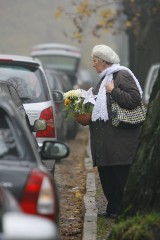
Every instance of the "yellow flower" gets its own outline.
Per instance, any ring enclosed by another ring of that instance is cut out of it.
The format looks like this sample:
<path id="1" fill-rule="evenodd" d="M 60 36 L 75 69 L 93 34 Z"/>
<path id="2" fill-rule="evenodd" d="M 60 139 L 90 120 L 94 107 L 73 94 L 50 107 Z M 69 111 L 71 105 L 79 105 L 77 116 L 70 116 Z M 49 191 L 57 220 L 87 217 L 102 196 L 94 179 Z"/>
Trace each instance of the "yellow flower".
<path id="1" fill-rule="evenodd" d="M 68 117 L 73 117 L 77 115 L 78 114 L 82 114 L 90 112 L 92 112 L 93 108 L 93 107 L 95 103 L 93 100 L 94 96 L 93 97 L 92 89 L 86 91 L 82 89 L 78 89 L 74 90 L 71 90 L 65 93 L 64 94 L 64 102 L 65 108 L 64 110 L 68 112 Z"/>
<path id="2" fill-rule="evenodd" d="M 69 99 L 65 99 L 64 101 L 64 105 L 68 107 L 69 107 L 71 101 Z"/>

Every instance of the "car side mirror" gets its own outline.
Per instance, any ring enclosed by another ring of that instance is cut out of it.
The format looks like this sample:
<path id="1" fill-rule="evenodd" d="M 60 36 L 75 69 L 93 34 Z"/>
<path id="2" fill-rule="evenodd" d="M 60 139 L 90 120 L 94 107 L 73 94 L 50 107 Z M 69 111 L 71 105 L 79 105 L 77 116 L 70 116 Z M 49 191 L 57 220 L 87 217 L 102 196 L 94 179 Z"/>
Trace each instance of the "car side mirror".
<path id="1" fill-rule="evenodd" d="M 35 132 L 39 131 L 46 130 L 47 126 L 47 122 L 45 120 L 41 120 L 39 119 L 34 122 L 34 126 L 33 127 Z"/>
<path id="2" fill-rule="evenodd" d="M 43 160 L 48 159 L 54 159 L 58 160 L 66 157 L 69 155 L 70 151 L 69 147 L 64 143 L 60 141 L 56 140 L 54 141 L 45 141 L 42 146 L 41 149 L 41 156 Z"/>
<path id="3" fill-rule="evenodd" d="M 57 90 L 51 90 L 53 99 L 56 103 L 61 102 L 63 102 L 63 93 Z"/>

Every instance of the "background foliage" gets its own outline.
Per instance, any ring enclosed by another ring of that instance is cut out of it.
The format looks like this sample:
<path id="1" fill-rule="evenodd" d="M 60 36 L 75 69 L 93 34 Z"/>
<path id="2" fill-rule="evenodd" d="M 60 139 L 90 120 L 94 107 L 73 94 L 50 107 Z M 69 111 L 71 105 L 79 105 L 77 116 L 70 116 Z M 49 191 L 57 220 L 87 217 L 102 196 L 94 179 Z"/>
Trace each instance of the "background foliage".
<path id="1" fill-rule="evenodd" d="M 129 56 L 130 67 L 135 73 L 140 80 L 143 87 L 145 80 L 149 68 L 151 64 L 155 63 L 160 61 L 160 0 L 118 0 L 120 1 L 112 0 L 113 1 L 105 0 L 98 0 L 100 1 L 92 0 L 93 1 L 85 0 L 78 1 L 74 1 L 70 1 L 73 7 L 71 11 L 67 11 L 61 7 L 58 8 L 55 13 L 55 17 L 58 18 L 66 16 L 70 18 L 73 23 L 74 23 L 75 29 L 71 38 L 81 42 L 84 37 L 88 34 L 101 38 L 102 31 L 109 32 L 112 34 L 116 34 L 120 31 L 127 31 L 129 38 Z M 86 33 L 86 26 L 90 19 L 94 18 L 94 23 L 90 29 Z"/>

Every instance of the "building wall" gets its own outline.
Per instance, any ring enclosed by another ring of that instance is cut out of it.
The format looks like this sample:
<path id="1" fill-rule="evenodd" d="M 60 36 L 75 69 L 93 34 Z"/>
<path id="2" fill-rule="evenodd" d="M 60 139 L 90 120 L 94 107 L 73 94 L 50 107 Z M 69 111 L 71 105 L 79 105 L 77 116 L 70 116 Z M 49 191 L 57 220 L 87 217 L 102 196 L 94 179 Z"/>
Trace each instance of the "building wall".
<path id="1" fill-rule="evenodd" d="M 109 45 L 115 49 L 120 56 L 123 64 L 128 65 L 128 48 L 127 46 L 128 42 L 127 37 L 125 33 L 121 33 L 118 35 L 112 35 L 104 31 L 98 39 L 90 35 L 86 36 L 80 44 L 76 41 L 70 38 L 73 30 L 73 25 L 72 21 L 67 18 L 60 20 L 54 20 L 54 12 L 56 8 L 60 5 L 64 6 L 65 11 L 71 11 L 70 0 L 12 0 L 0 0 L 0 52 L 4 53 L 25 55 L 29 55 L 30 49 L 33 45 L 41 43 L 55 42 L 59 42 L 68 44 L 72 44 L 80 47 L 82 54 L 82 65 L 92 71 L 92 65 L 90 56 L 92 48 L 95 44 L 104 44 Z M 97 20 L 93 17 L 87 24 L 83 24 L 87 31 L 90 30 L 92 22 Z"/>

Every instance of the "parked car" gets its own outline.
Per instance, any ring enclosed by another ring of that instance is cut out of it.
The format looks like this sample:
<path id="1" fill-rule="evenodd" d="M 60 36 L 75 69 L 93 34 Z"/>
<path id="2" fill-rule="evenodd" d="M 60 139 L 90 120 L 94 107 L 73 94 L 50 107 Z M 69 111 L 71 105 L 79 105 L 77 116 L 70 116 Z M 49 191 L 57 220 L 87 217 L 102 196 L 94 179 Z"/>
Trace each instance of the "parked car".
<path id="1" fill-rule="evenodd" d="M 1 80 L 10 82 L 15 86 L 22 101 L 26 112 L 29 118 L 30 123 L 33 127 L 35 120 L 39 119 L 47 121 L 47 126 L 46 130 L 35 132 L 33 133 L 35 136 L 39 145 L 41 145 L 46 140 L 53 140 L 57 138 L 56 132 L 55 119 L 55 105 L 44 71 L 41 65 L 40 61 L 30 57 L 11 55 L 3 54 L 5 55 L 0 55 L 0 72 Z M 64 98 L 61 96 L 61 100 Z"/>
<path id="2" fill-rule="evenodd" d="M 59 138 L 64 140 L 65 138 L 70 139 L 74 139 L 76 136 L 78 132 L 79 128 L 79 124 L 73 119 L 67 119 L 67 115 L 65 110 L 64 112 L 64 108 L 65 108 L 63 101 L 62 103 L 56 103 L 57 111 L 58 112 L 59 110 L 59 113 L 60 117 L 58 119 L 59 123 L 60 123 L 62 127 L 60 132 L 57 132 L 57 135 Z M 69 80 L 68 76 L 63 72 L 58 71 L 50 69 L 45 69 L 46 74 L 52 92 L 55 88 L 56 89 L 62 92 L 62 93 L 72 90 L 72 85 Z M 60 118 L 61 120 L 60 122 L 59 120 Z"/>
<path id="3" fill-rule="evenodd" d="M 30 124 L 29 120 L 28 115 L 27 115 L 22 102 L 20 98 L 16 89 L 13 84 L 9 83 L 10 82 L 2 81 L 0 79 L 0 94 L 3 93 L 4 93 L 8 94 L 8 98 L 12 100 L 14 103 L 18 112 L 19 112 L 23 120 L 26 125 L 26 128 L 31 131 L 33 131 L 32 126 Z M 43 120 L 38 120 L 41 121 Z"/>
<path id="4" fill-rule="evenodd" d="M 56 103 L 55 104 L 57 112 L 55 121 L 57 126 L 58 125 L 60 126 L 57 129 L 57 139 L 64 140 L 66 139 L 67 130 L 67 126 L 66 115 L 64 110 L 64 106 L 63 101 L 62 102 Z M 49 85 L 51 89 L 51 92 L 55 90 L 55 89 L 61 91 L 63 95 L 63 88 L 62 84 L 59 80 L 59 78 L 56 71 L 52 70 L 45 70 L 46 75 L 48 80 Z"/>
<path id="5" fill-rule="evenodd" d="M 76 89 L 79 88 L 86 90 L 87 90 L 92 87 L 93 87 L 94 81 L 93 77 L 90 71 L 84 68 L 80 68 L 78 75 L 77 85 L 75 87 Z"/>
<path id="6" fill-rule="evenodd" d="M 4 93 L 8 94 L 8 98 L 12 101 L 13 101 L 15 106 L 17 110 L 20 114 L 23 121 L 25 125 L 26 130 L 32 132 L 38 132 L 39 126 L 43 125 L 44 124 L 44 120 L 39 119 L 37 120 L 36 121 L 35 127 L 31 125 L 29 120 L 28 115 L 27 115 L 22 102 L 14 85 L 6 81 L 0 81 L 0 94 Z M 43 163 L 52 174 L 54 174 L 55 166 L 55 159 L 51 159 L 53 160 L 43 161 Z M 36 140 L 35 136 L 32 133 L 32 136 L 35 142 L 37 149 L 37 151 L 39 147 Z"/>
<path id="7" fill-rule="evenodd" d="M 148 72 L 144 87 L 143 95 L 143 99 L 142 99 L 144 104 L 147 105 L 149 101 L 150 95 L 152 91 L 153 86 L 158 75 L 158 71 L 160 70 L 160 63 L 155 64 L 151 65 L 151 66 Z"/>
<path id="8" fill-rule="evenodd" d="M 18 203 L 10 191 L 7 190 L 2 187 L 0 187 L 0 221 L 1 225 L 0 230 L 0 239 L 5 240 L 36 240 L 34 239 L 41 240 L 59 240 L 59 235 L 57 226 L 49 220 L 41 218 L 41 217 L 29 215 L 22 212 Z"/>
<path id="9" fill-rule="evenodd" d="M 77 77 L 81 62 L 81 53 L 79 48 L 75 46 L 59 43 L 43 43 L 45 44 L 41 44 L 33 46 L 31 50 L 30 55 L 33 57 L 39 58 L 44 68 L 48 68 L 56 70 L 63 72 L 65 72 L 68 76 L 72 85 L 72 88 L 76 83 L 77 85 Z"/>
<path id="10" fill-rule="evenodd" d="M 60 159 L 68 156 L 69 152 L 68 146 L 62 142 L 57 140 L 51 141 L 45 141 L 38 152 L 30 132 L 25 130 L 26 129 L 20 115 L 16 110 L 13 102 L 8 99 L 8 95 L 2 94 L 0 96 L 0 185 L 9 189 L 17 200 L 25 213 L 42 216 L 58 223 L 58 218 L 59 208 L 57 190 L 53 175 L 48 172 L 42 161 L 49 159 Z M 45 129 L 47 124 L 44 120 L 41 125 L 37 125 L 33 126 L 39 130 Z"/>

